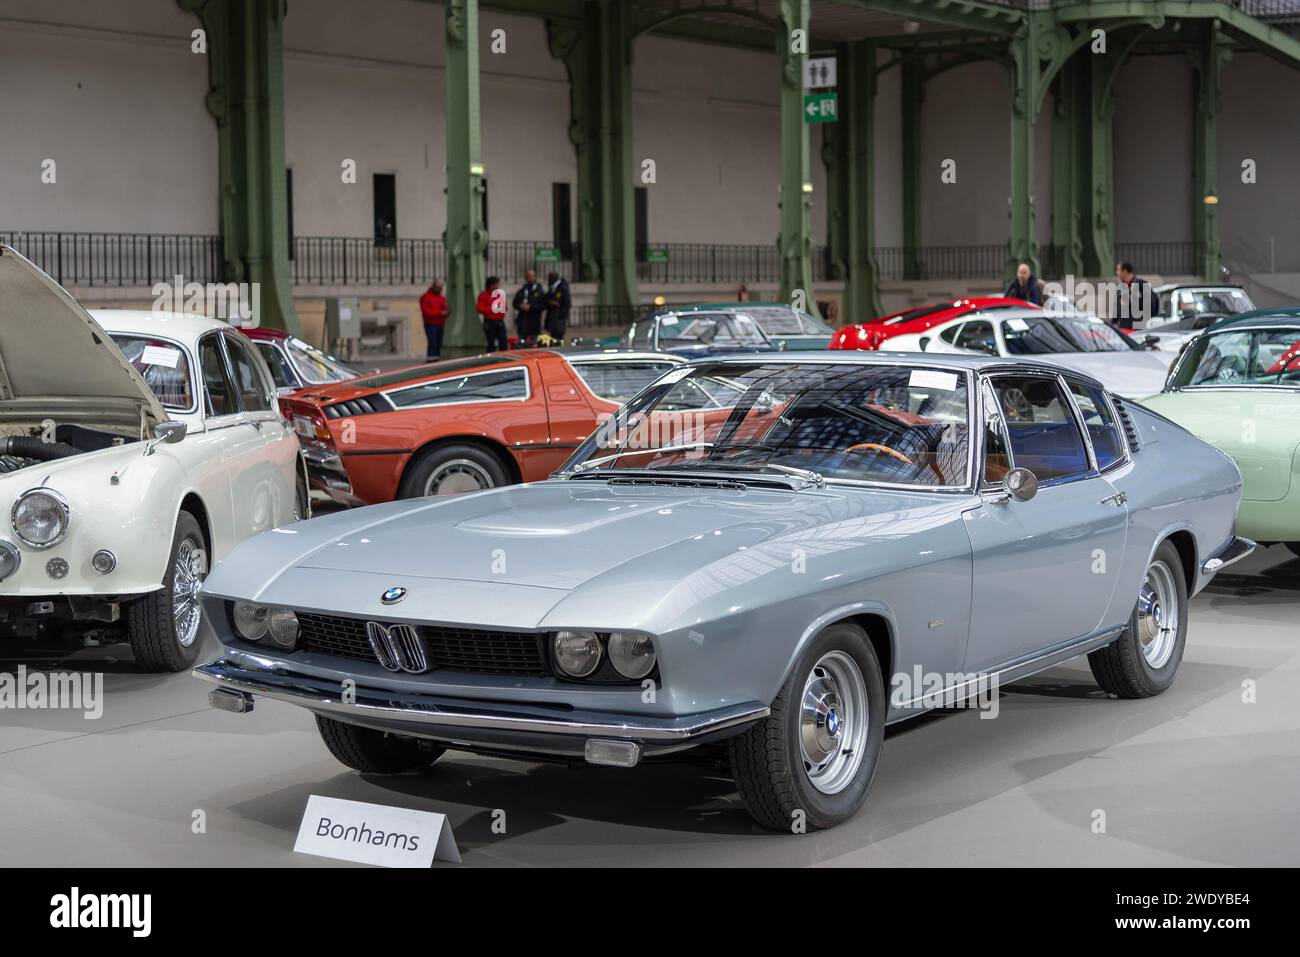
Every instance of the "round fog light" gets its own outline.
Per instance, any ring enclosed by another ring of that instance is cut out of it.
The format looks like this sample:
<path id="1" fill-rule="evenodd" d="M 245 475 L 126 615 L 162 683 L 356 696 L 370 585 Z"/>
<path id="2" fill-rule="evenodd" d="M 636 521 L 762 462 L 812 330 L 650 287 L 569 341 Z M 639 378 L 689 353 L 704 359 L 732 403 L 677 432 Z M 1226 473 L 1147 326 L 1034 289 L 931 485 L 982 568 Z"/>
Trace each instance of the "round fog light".
<path id="1" fill-rule="evenodd" d="M 299 633 L 299 625 L 295 613 L 288 609 L 275 609 L 270 612 L 269 619 L 269 632 L 272 639 L 277 643 L 287 648 L 293 648 Z"/>
<path id="2" fill-rule="evenodd" d="M 235 629 L 238 635 L 246 640 L 253 641 L 258 641 L 266 635 L 269 625 L 269 611 L 267 607 L 237 601 L 232 608 L 232 617 Z"/>
<path id="3" fill-rule="evenodd" d="M 7 541 L 0 540 L 0 581 L 14 574 L 18 569 L 21 563 L 21 554 L 16 546 Z"/>
<path id="4" fill-rule="evenodd" d="M 107 574 L 112 572 L 116 566 L 116 559 L 113 553 L 106 549 L 102 549 L 95 552 L 92 556 L 91 562 L 93 569 L 102 574 Z"/>
<path id="5" fill-rule="evenodd" d="M 562 672 L 573 677 L 581 678 L 591 675 L 599 665 L 602 653 L 601 644 L 596 634 L 589 632 L 579 632 L 561 631 L 556 633 L 553 643 L 553 652 L 556 663 Z"/>
<path id="6" fill-rule="evenodd" d="M 655 665 L 656 653 L 653 640 L 650 636 L 644 635 L 615 632 L 610 634 L 608 650 L 611 662 L 616 670 L 625 677 L 631 679 L 640 679 L 649 674 Z"/>

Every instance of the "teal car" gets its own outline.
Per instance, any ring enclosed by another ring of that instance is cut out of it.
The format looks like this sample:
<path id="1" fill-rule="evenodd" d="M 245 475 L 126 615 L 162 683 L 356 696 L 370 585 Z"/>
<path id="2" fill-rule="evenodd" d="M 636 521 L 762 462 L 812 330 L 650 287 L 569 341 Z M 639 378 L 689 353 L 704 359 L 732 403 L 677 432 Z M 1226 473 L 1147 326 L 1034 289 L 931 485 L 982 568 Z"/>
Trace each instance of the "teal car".
<path id="1" fill-rule="evenodd" d="M 1300 307 L 1274 310 L 1258 310 L 1219 324 L 1192 340 L 1172 370 L 1162 394 L 1143 400 L 1143 404 L 1217 447 L 1236 462 L 1244 480 L 1237 532 L 1262 544 L 1283 543 L 1300 557 Z"/>
<path id="2" fill-rule="evenodd" d="M 602 345 L 625 346 L 636 341 L 638 348 L 655 348 L 651 343 L 658 338 L 672 338 L 663 334 L 661 327 L 665 325 L 664 317 L 677 320 L 677 326 L 687 316 L 704 314 L 715 317 L 719 314 L 748 317 L 758 328 L 766 342 L 766 347 L 776 351 L 807 351 L 828 349 L 834 331 L 831 327 L 814 316 L 779 302 L 726 302 L 722 303 L 702 303 L 665 306 L 657 312 L 640 317 L 622 337 L 601 341 Z M 740 348 L 729 351 L 758 351 L 753 342 L 736 342 Z"/>

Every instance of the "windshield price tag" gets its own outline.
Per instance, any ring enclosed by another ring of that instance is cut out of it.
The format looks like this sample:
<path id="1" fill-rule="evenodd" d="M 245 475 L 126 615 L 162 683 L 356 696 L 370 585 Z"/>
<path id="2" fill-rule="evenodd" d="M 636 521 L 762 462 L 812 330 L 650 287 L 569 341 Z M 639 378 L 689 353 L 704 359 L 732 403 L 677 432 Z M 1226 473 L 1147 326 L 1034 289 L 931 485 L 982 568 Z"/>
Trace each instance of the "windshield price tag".
<path id="1" fill-rule="evenodd" d="M 1026 320 L 1019 318 L 1009 318 L 1006 322 L 1007 326 L 1014 331 L 1023 332 L 1028 330 L 1029 326 Z"/>
<path id="2" fill-rule="evenodd" d="M 958 386 L 958 374 L 934 370 L 915 369 L 910 373 L 909 387 L 932 388 L 947 391 L 955 391 Z"/>
<path id="3" fill-rule="evenodd" d="M 173 348 L 146 345 L 143 350 L 141 356 L 142 363 L 146 365 L 161 366 L 168 368 L 176 368 L 180 359 L 180 351 Z"/>

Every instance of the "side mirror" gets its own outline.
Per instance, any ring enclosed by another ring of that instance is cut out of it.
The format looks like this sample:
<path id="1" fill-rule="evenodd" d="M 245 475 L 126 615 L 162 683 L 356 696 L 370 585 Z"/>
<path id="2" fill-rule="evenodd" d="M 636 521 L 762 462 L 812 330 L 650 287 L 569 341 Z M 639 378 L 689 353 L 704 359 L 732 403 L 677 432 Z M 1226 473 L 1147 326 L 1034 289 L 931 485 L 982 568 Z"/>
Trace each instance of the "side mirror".
<path id="1" fill-rule="evenodd" d="M 187 423 L 177 420 L 169 420 L 158 424 L 155 428 L 155 438 L 147 444 L 144 450 L 144 455 L 151 455 L 158 444 L 174 444 L 181 441 L 187 433 Z"/>
<path id="2" fill-rule="evenodd" d="M 1038 481 L 1033 472 L 1025 468 L 1018 468 L 1011 469 L 1005 476 L 1003 482 L 1005 489 L 1014 500 L 1023 502 L 1031 500 L 1037 494 Z"/>

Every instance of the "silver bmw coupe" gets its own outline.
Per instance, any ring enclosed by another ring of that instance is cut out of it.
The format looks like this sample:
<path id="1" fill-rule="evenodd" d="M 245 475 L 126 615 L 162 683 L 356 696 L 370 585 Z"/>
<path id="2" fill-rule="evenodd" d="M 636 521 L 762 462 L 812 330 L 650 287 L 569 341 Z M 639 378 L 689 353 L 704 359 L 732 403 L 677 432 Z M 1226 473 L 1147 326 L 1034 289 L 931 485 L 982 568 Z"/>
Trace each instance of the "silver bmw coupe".
<path id="1" fill-rule="evenodd" d="M 323 741 L 341 762 L 364 773 L 396 773 L 429 767 L 448 749 L 629 767 L 650 756 L 724 755 L 753 818 L 775 829 L 830 827 L 861 809 L 874 776 L 886 724 L 974 697 L 1084 653 L 1101 688 L 1121 697 L 1152 696 L 1171 686 L 1183 655 L 1190 599 L 1220 569 L 1254 548 L 1233 530 L 1242 480 L 1232 460 L 1184 430 L 1083 375 L 1046 364 L 979 357 L 842 353 L 705 359 L 667 373 L 611 417 L 547 481 L 448 498 L 409 500 L 328 515 L 267 532 L 232 550 L 203 585 L 204 627 L 224 646 L 220 658 L 197 668 L 215 707 L 244 713 L 260 695 L 314 711 Z"/>

